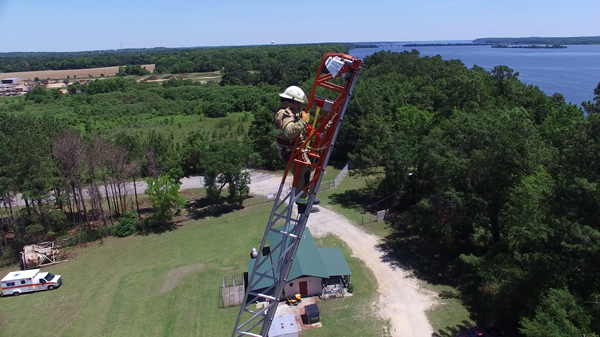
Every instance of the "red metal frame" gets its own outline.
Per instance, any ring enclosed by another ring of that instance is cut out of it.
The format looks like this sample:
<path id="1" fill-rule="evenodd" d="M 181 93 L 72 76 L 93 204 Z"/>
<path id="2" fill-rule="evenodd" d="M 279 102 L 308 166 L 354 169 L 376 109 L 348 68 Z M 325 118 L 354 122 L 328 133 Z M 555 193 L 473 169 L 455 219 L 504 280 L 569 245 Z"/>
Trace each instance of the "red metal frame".
<path id="1" fill-rule="evenodd" d="M 329 73 L 322 74 L 325 67 L 325 62 L 331 57 L 338 57 L 347 62 L 338 73 L 336 79 L 347 73 L 352 71 L 352 76 L 358 76 L 356 71 L 360 68 L 363 62 L 359 59 L 342 53 L 327 53 L 323 57 L 321 62 L 304 111 L 305 113 L 309 113 L 312 106 L 323 106 L 324 101 L 316 97 L 315 94 L 317 87 L 322 87 L 333 91 L 339 93 L 333 104 L 332 110 L 319 116 L 314 131 L 310 131 L 301 142 L 297 137 L 290 159 L 287 163 L 282 184 L 284 183 L 292 163 L 296 164 L 292 186 L 296 189 L 299 176 L 300 164 L 311 168 L 316 171 L 312 180 L 304 187 L 303 191 L 306 191 L 318 181 L 322 172 L 323 167 L 327 165 L 325 161 L 330 148 L 330 144 L 334 136 L 334 130 L 336 130 L 340 122 L 341 112 L 347 99 L 349 88 L 353 79 L 346 80 L 344 86 L 329 82 L 335 78 Z M 302 152 L 305 151 L 313 163 L 307 163 L 302 160 Z M 302 191 L 297 191 L 298 195 Z"/>

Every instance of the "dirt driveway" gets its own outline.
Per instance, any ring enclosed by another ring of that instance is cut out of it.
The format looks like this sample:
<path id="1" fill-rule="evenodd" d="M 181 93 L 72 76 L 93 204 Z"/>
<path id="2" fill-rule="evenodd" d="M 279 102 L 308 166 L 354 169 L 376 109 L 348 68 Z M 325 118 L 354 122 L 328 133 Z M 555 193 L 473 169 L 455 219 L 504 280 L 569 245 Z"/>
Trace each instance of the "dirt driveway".
<path id="1" fill-rule="evenodd" d="M 420 288 L 420 281 L 411 277 L 409 273 L 384 261 L 384 254 L 377 247 L 381 240 L 376 236 L 368 233 L 356 226 L 340 215 L 320 205 L 320 212 L 311 214 L 307 225 L 315 237 L 331 234 L 338 236 L 351 248 L 353 256 L 363 260 L 376 277 L 379 285 L 378 291 L 380 295 L 378 308 L 381 316 L 391 322 L 392 336 L 407 337 L 431 337 L 433 330 L 426 317 L 425 312 L 434 302 L 433 295 Z M 266 173 L 258 173 L 254 172 L 251 187 L 251 194 L 262 195 L 276 192 L 281 182 L 281 177 Z"/>

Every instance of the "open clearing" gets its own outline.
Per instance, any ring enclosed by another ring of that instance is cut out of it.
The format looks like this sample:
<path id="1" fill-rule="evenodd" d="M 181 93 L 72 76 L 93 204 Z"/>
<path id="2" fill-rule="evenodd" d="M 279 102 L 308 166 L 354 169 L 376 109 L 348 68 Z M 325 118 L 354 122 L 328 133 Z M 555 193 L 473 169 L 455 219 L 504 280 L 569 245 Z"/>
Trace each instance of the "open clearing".
<path id="1" fill-rule="evenodd" d="M 114 66 L 112 67 L 91 68 L 83 69 L 57 70 L 22 72 L 0 73 L 0 79 L 9 78 L 19 78 L 25 80 L 34 80 L 35 76 L 41 79 L 63 79 L 68 77 L 72 78 L 85 79 L 92 75 L 92 77 L 98 77 L 102 74 L 105 76 L 114 76 L 118 71 L 119 66 Z M 155 65 L 153 64 L 141 65 L 146 68 L 148 71 L 153 72 Z"/>
<path id="2" fill-rule="evenodd" d="M 76 256 L 72 261 L 50 267 L 46 270 L 63 275 L 64 283 L 59 290 L 0 299 L 0 319 L 3 331 L 17 333 L 45 330 L 50 335 L 81 336 L 108 335 L 120 336 L 139 335 L 189 335 L 218 336 L 230 334 L 239 308 L 218 308 L 221 281 L 223 275 L 240 274 L 247 270 L 246 261 L 250 247 L 257 247 L 273 203 L 266 203 L 214 218 L 188 221 L 176 230 L 157 235 L 105 239 L 103 244 L 97 242 L 75 250 Z M 431 337 L 433 330 L 424 313 L 435 304 L 433 293 L 421 288 L 421 282 L 403 270 L 395 267 L 378 248 L 380 239 L 327 208 L 321 207 L 321 211 L 311 215 L 308 225 L 313 233 L 318 246 L 340 247 L 352 270 L 355 288 L 354 297 L 319 302 L 324 327 L 303 332 L 302 336 L 416 336 Z M 264 172 L 253 172 L 251 190 L 256 195 L 274 193 L 280 182 L 280 176 Z M 38 317 L 36 324 L 23 325 L 31 307 L 43 309 L 51 314 Z M 1 268 L 0 275 L 6 274 L 10 268 Z M 384 329 L 389 329 L 389 333 L 381 334 Z M 355 180 L 347 177 L 343 182 Z"/>
<path id="3" fill-rule="evenodd" d="M 74 249 L 75 257 L 70 261 L 42 269 L 62 275 L 64 284 L 57 290 L 0 298 L 0 320 L 2 336 L 23 335 L 72 336 L 230 336 L 240 307 L 219 308 L 222 276 L 234 274 L 239 277 L 247 268 L 250 248 L 259 245 L 271 208 L 270 202 L 215 217 L 188 221 L 174 230 L 160 234 L 140 235 L 124 238 L 106 238 L 103 243 L 96 242 Z M 328 237 L 325 244 L 329 247 L 340 246 L 353 272 L 356 291 L 354 297 L 320 302 L 324 327 L 308 336 L 374 336 L 384 323 L 371 312 L 371 304 L 377 300 L 376 280 L 360 259 L 350 257 L 350 250 L 336 237 Z M 0 268 L 2 276 L 15 268 Z M 33 321 L 31 313 L 37 313 Z M 352 329 L 347 329 L 351 325 L 357 325 Z"/>

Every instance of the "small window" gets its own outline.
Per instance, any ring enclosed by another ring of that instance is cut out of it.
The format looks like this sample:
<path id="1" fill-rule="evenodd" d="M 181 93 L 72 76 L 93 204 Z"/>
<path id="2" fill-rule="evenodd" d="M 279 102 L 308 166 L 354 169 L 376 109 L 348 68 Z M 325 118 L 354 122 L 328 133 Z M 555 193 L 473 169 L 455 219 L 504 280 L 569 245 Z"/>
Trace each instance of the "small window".
<path id="1" fill-rule="evenodd" d="M 23 280 L 21 280 L 21 284 L 25 284 L 26 282 Z"/>
<path id="2" fill-rule="evenodd" d="M 7 283 L 7 286 L 11 287 L 9 286 L 13 286 L 16 284 L 13 282 L 9 283 Z"/>
<path id="3" fill-rule="evenodd" d="M 293 282 L 288 285 L 291 287 L 293 287 Z"/>

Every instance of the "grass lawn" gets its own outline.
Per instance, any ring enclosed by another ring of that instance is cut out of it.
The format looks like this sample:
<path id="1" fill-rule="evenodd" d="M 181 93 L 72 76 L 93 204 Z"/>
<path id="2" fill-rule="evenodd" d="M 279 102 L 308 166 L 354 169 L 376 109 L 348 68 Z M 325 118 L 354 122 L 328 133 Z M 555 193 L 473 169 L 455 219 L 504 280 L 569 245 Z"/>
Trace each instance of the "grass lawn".
<path id="1" fill-rule="evenodd" d="M 327 166 L 325 172 L 324 176 L 323 174 L 322 182 L 331 181 L 329 180 L 334 180 L 341 171 L 342 170 L 333 166 Z"/>
<path id="2" fill-rule="evenodd" d="M 385 222 L 372 222 L 376 217 L 364 210 L 357 200 L 353 200 L 359 191 L 366 186 L 368 177 L 350 177 L 348 174 L 340 183 L 337 188 L 318 192 L 319 199 L 322 201 L 322 205 L 344 216 L 353 223 L 360 226 L 366 231 L 381 237 L 387 236 L 390 232 Z M 332 169 L 337 174 L 341 170 Z"/>
<path id="3" fill-rule="evenodd" d="M 211 218 L 187 221 L 175 230 L 160 234 L 140 235 L 123 238 L 106 238 L 102 244 L 98 242 L 74 249 L 73 260 L 43 269 L 63 276 L 64 283 L 59 289 L 0 299 L 0 321 L 2 336 L 37 334 L 41 332 L 48 336 L 227 336 L 231 334 L 240 307 L 219 308 L 220 290 L 223 275 L 240 275 L 245 271 L 250 249 L 259 245 L 272 204 L 268 203 Z M 360 260 L 349 257 L 348 261 L 354 273 L 353 281 L 356 287 L 356 297 L 322 302 L 322 316 L 326 327 L 322 332 L 316 331 L 310 336 L 375 336 L 380 324 L 368 315 L 376 288 L 373 277 Z M 325 246 L 343 245 L 338 239 L 327 238 Z M 4 275 L 17 267 L 0 268 L 0 275 Z M 361 327 L 349 329 L 349 321 Z M 349 256 L 348 249 L 344 247 L 344 253 Z"/>
<path id="4" fill-rule="evenodd" d="M 271 205 L 253 207 L 219 217 L 187 222 L 176 230 L 157 235 L 105 239 L 103 244 L 93 243 L 84 248 L 76 248 L 74 260 L 46 268 L 54 273 L 63 275 L 64 285 L 56 290 L 0 299 L 0 319 L 3 335 L 37 334 L 43 330 L 48 336 L 219 336 L 230 336 L 239 308 L 218 308 L 222 276 L 234 273 L 239 275 L 246 270 L 246 261 L 249 255 L 249 249 L 260 241 Z M 44 313 L 31 320 L 32 308 Z M 0 274 L 5 275 L 10 269 L 2 268 Z"/>
<path id="5" fill-rule="evenodd" d="M 435 332 L 442 337 L 454 337 L 456 333 L 477 324 L 470 318 L 470 314 L 459 298 L 459 293 L 452 287 L 444 285 L 434 285 L 428 284 L 424 287 L 439 294 L 443 294 L 443 296 L 437 298 L 438 305 L 426 312 L 427 317 Z"/>
<path id="6" fill-rule="evenodd" d="M 254 115 L 248 113 L 239 112 L 231 113 L 227 117 L 214 118 L 208 118 L 197 115 L 162 116 L 145 119 L 136 126 L 115 126 L 111 131 L 114 135 L 120 131 L 124 131 L 128 133 L 138 133 L 149 134 L 152 130 L 169 137 L 173 135 L 173 142 L 183 142 L 186 136 L 192 131 L 198 131 L 205 134 L 210 139 L 216 133 L 222 133 L 237 132 L 240 123 L 244 129 L 245 135 L 250 127 Z"/>

